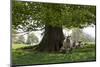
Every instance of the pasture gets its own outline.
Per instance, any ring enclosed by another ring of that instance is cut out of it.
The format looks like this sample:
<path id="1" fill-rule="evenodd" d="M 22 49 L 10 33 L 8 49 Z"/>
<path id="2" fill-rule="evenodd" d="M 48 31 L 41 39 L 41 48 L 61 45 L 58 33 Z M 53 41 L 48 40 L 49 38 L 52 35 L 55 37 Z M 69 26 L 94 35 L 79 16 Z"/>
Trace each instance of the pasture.
<path id="1" fill-rule="evenodd" d="M 35 48 L 31 48 L 34 46 L 32 46 L 21 44 L 13 44 L 12 47 L 12 61 L 14 65 L 20 65 L 35 64 L 44 64 L 57 63 L 61 63 L 65 62 L 63 63 L 76 62 L 91 61 L 95 61 L 96 60 L 95 45 L 93 44 L 88 44 L 83 47 L 84 48 L 79 48 L 72 50 L 72 52 L 64 54 L 59 52 L 57 53 L 51 53 L 43 52 L 39 52 L 35 50 L 33 49 Z M 26 49 L 21 49 L 23 48 L 28 48 Z"/>

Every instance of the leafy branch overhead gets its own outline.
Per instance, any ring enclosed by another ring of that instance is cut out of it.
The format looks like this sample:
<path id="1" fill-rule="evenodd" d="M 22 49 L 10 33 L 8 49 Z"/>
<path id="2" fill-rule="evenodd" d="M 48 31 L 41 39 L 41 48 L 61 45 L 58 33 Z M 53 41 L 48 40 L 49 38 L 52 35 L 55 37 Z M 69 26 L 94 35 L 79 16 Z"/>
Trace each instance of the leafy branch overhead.
<path id="1" fill-rule="evenodd" d="M 79 5 L 63 4 L 59 4 L 49 3 L 45 3 L 29 2 L 17 1 L 13 1 L 12 6 L 12 18 L 13 24 L 12 22 L 12 27 L 18 29 L 18 28 L 22 28 L 22 29 L 27 31 L 41 29 L 45 27 L 45 25 L 48 25 L 56 27 L 60 27 L 64 26 L 68 28 L 70 28 L 77 27 L 82 28 L 91 24 L 95 24 L 96 22 L 96 6 L 84 5 Z"/>

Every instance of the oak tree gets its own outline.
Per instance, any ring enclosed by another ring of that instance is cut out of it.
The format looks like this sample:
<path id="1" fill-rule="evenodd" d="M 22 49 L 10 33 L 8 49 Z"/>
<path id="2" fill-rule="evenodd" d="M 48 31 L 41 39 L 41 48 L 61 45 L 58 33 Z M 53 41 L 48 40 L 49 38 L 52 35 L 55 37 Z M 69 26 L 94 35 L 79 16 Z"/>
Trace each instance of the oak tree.
<path id="1" fill-rule="evenodd" d="M 50 52 L 59 51 L 60 47 L 61 48 L 63 40 L 64 40 L 64 37 L 62 29 L 65 27 L 68 28 L 75 28 L 73 27 L 81 28 L 85 27 L 91 24 L 97 24 L 95 23 L 96 21 L 96 6 L 86 5 L 78 5 L 66 4 L 50 3 L 34 2 L 17 1 L 11 1 L 13 2 L 12 5 L 12 28 L 17 29 L 23 29 L 24 32 L 29 31 L 35 31 L 44 29 L 45 30 L 43 38 L 39 45 L 38 49 L 41 51 L 46 51 Z"/>

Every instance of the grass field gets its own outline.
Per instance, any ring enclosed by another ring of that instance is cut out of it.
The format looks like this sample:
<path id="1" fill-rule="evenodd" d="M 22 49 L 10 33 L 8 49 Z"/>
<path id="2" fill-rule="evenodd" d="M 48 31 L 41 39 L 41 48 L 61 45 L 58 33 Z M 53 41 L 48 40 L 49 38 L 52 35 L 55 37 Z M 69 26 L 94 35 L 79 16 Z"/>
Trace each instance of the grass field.
<path id="1" fill-rule="evenodd" d="M 79 48 L 75 49 L 70 53 L 63 54 L 61 53 L 53 53 L 39 52 L 32 50 L 34 49 L 28 50 L 21 49 L 19 48 L 28 47 L 26 48 L 31 47 L 26 45 L 20 44 L 14 44 L 12 47 L 12 60 L 13 64 L 17 65 L 21 65 L 34 64 L 43 64 L 54 63 L 58 63 L 67 62 L 65 63 L 69 62 L 73 62 L 86 61 L 95 61 L 96 60 L 95 51 L 95 45 L 91 45 L 91 44 L 86 46 L 83 48 Z"/>
<path id="2" fill-rule="evenodd" d="M 16 49 L 24 47 L 27 47 L 31 45 L 23 44 L 13 44 L 12 47 L 12 49 Z"/>

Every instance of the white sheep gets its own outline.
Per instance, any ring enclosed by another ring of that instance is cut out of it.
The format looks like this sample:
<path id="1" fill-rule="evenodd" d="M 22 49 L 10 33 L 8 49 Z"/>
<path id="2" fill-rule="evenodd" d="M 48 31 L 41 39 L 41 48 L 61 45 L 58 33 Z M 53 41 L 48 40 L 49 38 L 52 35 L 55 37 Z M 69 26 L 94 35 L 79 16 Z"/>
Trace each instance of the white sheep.
<path id="1" fill-rule="evenodd" d="M 64 53 L 72 51 L 73 49 L 80 48 L 82 45 L 82 41 L 76 41 L 71 39 L 71 36 L 67 36 L 64 40 L 63 42 L 63 46 L 61 47 L 60 52 L 63 52 Z"/>
<path id="2" fill-rule="evenodd" d="M 67 36 L 67 38 L 65 38 L 64 42 L 63 40 L 63 45 L 60 50 L 60 52 L 65 52 L 63 53 L 68 52 L 72 49 L 73 43 L 71 39 L 71 36 Z"/>

